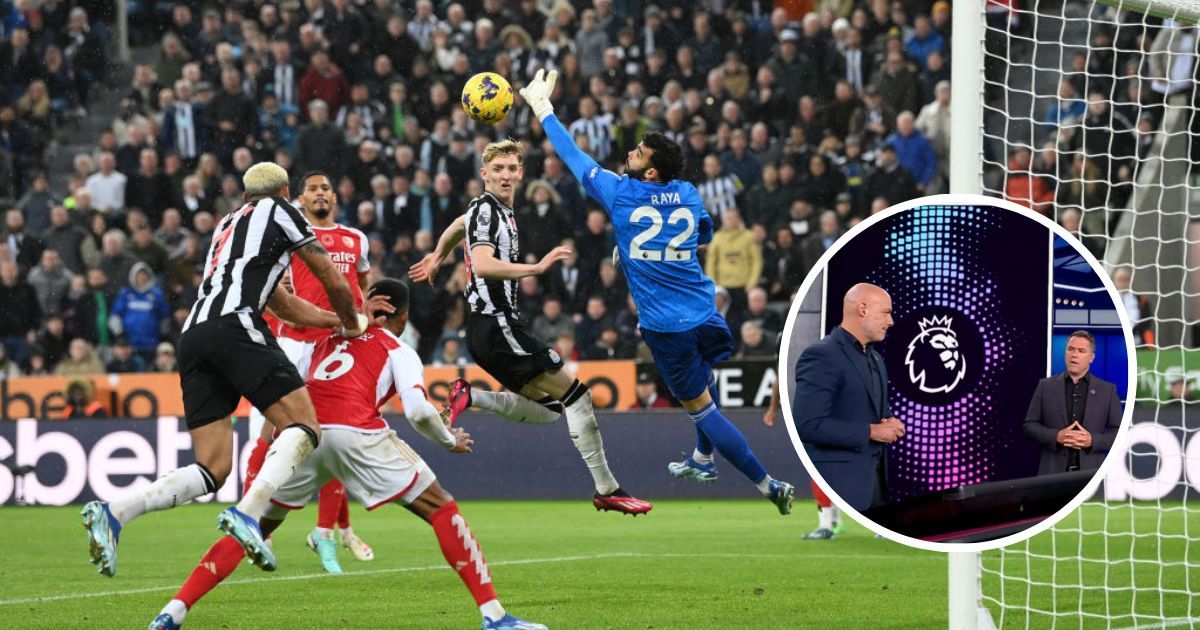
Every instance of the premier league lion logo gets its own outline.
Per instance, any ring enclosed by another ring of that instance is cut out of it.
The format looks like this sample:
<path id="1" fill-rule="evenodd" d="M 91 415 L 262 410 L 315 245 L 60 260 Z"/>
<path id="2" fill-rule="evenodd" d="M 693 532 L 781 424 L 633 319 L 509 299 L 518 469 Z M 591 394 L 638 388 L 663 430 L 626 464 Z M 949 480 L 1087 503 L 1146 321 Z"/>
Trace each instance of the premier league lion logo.
<path id="1" fill-rule="evenodd" d="M 929 393 L 950 392 L 961 382 L 966 372 L 965 358 L 960 351 L 957 335 L 951 327 L 952 321 L 950 317 L 922 318 L 919 323 L 920 333 L 909 343 L 905 359 L 910 381 L 923 392 Z"/>

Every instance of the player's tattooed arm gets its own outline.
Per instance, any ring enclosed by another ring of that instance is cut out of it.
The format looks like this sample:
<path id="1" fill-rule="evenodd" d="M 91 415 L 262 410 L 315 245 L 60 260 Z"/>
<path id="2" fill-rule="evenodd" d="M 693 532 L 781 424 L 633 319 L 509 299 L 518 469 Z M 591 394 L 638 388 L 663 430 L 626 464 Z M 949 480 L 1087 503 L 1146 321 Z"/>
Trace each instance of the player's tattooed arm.
<path id="1" fill-rule="evenodd" d="M 415 283 L 428 282 L 432 284 L 439 268 L 457 245 L 465 238 L 466 229 L 465 224 L 465 214 L 455 219 L 440 236 L 433 252 L 429 253 L 421 260 L 411 266 L 409 272 L 410 279 Z"/>
<path id="2" fill-rule="evenodd" d="M 358 330 L 358 313 L 350 287 L 343 275 L 335 268 L 324 247 L 314 240 L 301 247 L 296 252 L 324 287 L 330 299 L 331 304 L 343 327 L 348 330 Z"/>
<path id="3" fill-rule="evenodd" d="M 281 285 L 276 288 L 269 301 L 267 307 L 268 312 L 278 318 L 294 325 L 330 329 L 338 327 L 341 323 L 338 317 L 333 313 L 319 308 L 289 292 Z"/>

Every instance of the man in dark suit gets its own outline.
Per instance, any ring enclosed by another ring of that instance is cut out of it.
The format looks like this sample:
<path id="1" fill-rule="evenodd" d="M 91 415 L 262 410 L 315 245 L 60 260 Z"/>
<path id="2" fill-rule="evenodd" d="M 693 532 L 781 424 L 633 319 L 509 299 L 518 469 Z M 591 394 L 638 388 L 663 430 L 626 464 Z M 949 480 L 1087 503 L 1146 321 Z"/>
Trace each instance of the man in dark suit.
<path id="1" fill-rule="evenodd" d="M 892 416 L 887 398 L 888 379 L 883 359 L 870 345 L 885 338 L 888 329 L 893 325 L 890 295 L 878 286 L 860 282 L 844 294 L 842 324 L 823 339 L 807 348 L 797 362 L 793 416 L 798 434 L 818 473 L 828 487 L 856 510 L 862 511 L 885 502 L 887 497 L 886 460 L 885 446 L 895 442 L 904 435 L 904 425 Z"/>
<path id="2" fill-rule="evenodd" d="M 1038 475 L 1098 469 L 1112 446 L 1122 419 L 1122 408 L 1114 385 L 1091 374 L 1089 368 L 1095 356 L 1095 339 L 1088 331 L 1076 331 L 1069 336 L 1066 348 L 1066 372 L 1039 381 L 1030 404 L 1023 427 L 1025 435 L 1040 445 L 1042 451 Z"/>

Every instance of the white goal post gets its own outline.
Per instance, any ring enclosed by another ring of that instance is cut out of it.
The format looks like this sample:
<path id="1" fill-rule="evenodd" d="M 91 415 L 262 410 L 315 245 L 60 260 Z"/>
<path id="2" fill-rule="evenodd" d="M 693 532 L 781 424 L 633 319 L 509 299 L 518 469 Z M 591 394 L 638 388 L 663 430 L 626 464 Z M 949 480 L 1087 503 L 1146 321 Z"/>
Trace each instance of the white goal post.
<path id="1" fill-rule="evenodd" d="M 1129 383 L 1129 394 L 1139 405 L 1131 447 L 1107 478 L 1103 491 L 1053 528 L 1026 542 L 996 552 L 948 554 L 948 615 L 950 630 L 989 630 L 993 628 L 1189 627 L 1200 622 L 1200 500 L 1189 501 L 1200 489 L 1200 406 L 1190 410 L 1186 392 L 1199 389 L 1200 346 L 1200 189 L 1188 183 L 1197 157 L 1200 90 L 1200 0 L 1016 0 L 989 4 L 987 0 L 953 2 L 950 193 L 1001 195 L 1022 191 L 1036 207 L 1035 193 L 1051 218 L 1070 225 L 1108 270 L 1129 269 L 1133 293 L 1150 299 L 1154 360 L 1138 364 L 1138 383 Z M 1111 122 L 1106 146 L 1088 142 L 1088 99 L 1105 101 Z M 1168 401 L 1181 379 L 1184 400 Z M 1034 163 L 1025 170 L 1011 168 L 1022 156 Z M 1133 147 L 1123 146 L 1117 132 L 1125 132 Z"/>

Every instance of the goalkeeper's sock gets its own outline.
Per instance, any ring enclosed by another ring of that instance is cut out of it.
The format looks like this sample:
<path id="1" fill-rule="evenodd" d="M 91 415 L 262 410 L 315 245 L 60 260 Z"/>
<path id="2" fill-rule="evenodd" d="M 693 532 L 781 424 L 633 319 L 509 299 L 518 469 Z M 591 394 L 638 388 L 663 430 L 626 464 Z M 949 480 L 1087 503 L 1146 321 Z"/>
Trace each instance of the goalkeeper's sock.
<path id="1" fill-rule="evenodd" d="M 760 481 L 754 483 L 755 486 L 765 498 L 770 496 L 770 482 L 772 479 L 769 475 L 765 475 Z"/>
<path id="2" fill-rule="evenodd" d="M 728 419 L 723 416 L 714 402 L 697 411 L 689 413 L 696 425 L 712 442 L 719 453 L 762 490 L 769 480 L 765 469 L 751 450 L 744 436 Z"/>
<path id="3" fill-rule="evenodd" d="M 714 444 L 697 423 L 696 428 L 696 446 L 693 456 L 693 460 L 699 463 L 708 464 L 713 462 L 712 454 L 714 450 Z M 715 379 L 710 376 L 708 388 L 711 397 L 714 402 L 718 400 L 718 392 Z"/>
<path id="4" fill-rule="evenodd" d="M 217 488 L 215 477 L 203 465 L 196 463 L 175 470 L 159 478 L 149 485 L 132 492 L 127 498 L 110 503 L 109 508 L 113 515 L 123 526 L 144 513 L 168 509 L 185 504 L 199 497 L 215 492 Z"/>
<path id="5" fill-rule="evenodd" d="M 501 619 L 504 614 L 490 576 L 484 555 L 465 520 L 460 513 L 455 502 L 451 501 L 436 509 L 430 516 L 429 520 L 446 561 L 457 574 L 471 593 L 482 613 L 492 619 Z M 499 608 L 499 616 L 493 616 Z"/>
<path id="6" fill-rule="evenodd" d="M 473 390 L 471 394 L 471 402 L 474 407 L 491 412 L 513 421 L 532 424 L 547 424 L 555 422 L 560 416 L 564 410 L 563 404 L 550 397 L 535 401 L 517 394 L 506 392 L 492 392 Z"/>
<path id="7" fill-rule="evenodd" d="M 271 498 L 283 483 L 290 478 L 298 467 L 312 452 L 318 445 L 317 435 L 312 429 L 304 425 L 293 424 L 280 431 L 269 450 L 263 465 L 255 480 L 241 500 L 237 505 L 237 509 L 250 518 L 257 521 L 263 516 Z"/>
<path id="8" fill-rule="evenodd" d="M 251 485 L 261 469 L 271 442 L 263 439 L 260 436 L 257 440 L 254 448 L 249 456 L 247 464 L 246 477 L 243 488 L 243 494 L 248 493 Z"/>
<path id="9" fill-rule="evenodd" d="M 242 545 L 230 536 L 223 536 L 209 548 L 169 604 L 163 611 L 175 617 L 174 610 L 168 610 L 177 601 L 185 607 L 185 612 L 226 578 L 233 573 L 245 555 Z M 181 621 L 183 616 L 176 618 L 177 623 Z"/>
<path id="10" fill-rule="evenodd" d="M 590 393 L 586 385 L 576 379 L 565 395 L 562 402 L 566 408 L 567 423 L 570 437 L 583 459 L 593 477 L 596 494 L 609 495 L 620 487 L 608 466 L 601 437 L 596 420 Z"/>
<path id="11" fill-rule="evenodd" d="M 332 478 L 319 492 L 318 515 L 316 525 L 318 529 L 331 529 L 336 525 L 341 511 L 345 490 L 341 482 Z"/>

